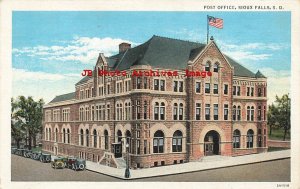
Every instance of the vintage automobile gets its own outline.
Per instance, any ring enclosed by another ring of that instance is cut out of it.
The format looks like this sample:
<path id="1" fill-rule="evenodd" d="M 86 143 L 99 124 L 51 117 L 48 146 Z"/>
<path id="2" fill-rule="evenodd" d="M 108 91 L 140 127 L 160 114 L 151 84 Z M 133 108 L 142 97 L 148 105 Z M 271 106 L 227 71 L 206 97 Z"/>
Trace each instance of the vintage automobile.
<path id="1" fill-rule="evenodd" d="M 23 153 L 23 156 L 27 158 L 31 158 L 32 152 L 31 150 L 25 149 Z"/>
<path id="2" fill-rule="evenodd" d="M 51 162 L 51 155 L 50 154 L 46 154 L 42 153 L 40 156 L 40 161 L 44 163 L 48 163 Z"/>
<path id="3" fill-rule="evenodd" d="M 11 154 L 16 154 L 17 150 L 17 148 L 13 147 L 11 149 Z"/>
<path id="4" fill-rule="evenodd" d="M 76 159 L 76 161 L 73 167 L 71 168 L 76 171 L 79 170 L 85 170 L 86 168 L 86 160 L 82 159 Z"/>
<path id="5" fill-rule="evenodd" d="M 23 156 L 24 156 L 24 153 L 25 149 L 17 149 L 16 151 L 16 155 Z"/>
<path id="6" fill-rule="evenodd" d="M 42 154 L 41 152 L 33 152 L 31 158 L 35 160 L 40 160 L 40 158 Z"/>
<path id="7" fill-rule="evenodd" d="M 70 156 L 68 157 L 67 158 L 67 163 L 66 161 L 67 167 L 67 168 L 71 169 L 75 169 L 76 159 L 75 157 Z"/>
<path id="8" fill-rule="evenodd" d="M 54 158 L 52 162 L 51 160 L 51 167 L 55 169 L 59 168 L 63 169 L 65 166 L 64 158 L 60 157 L 56 157 L 58 158 Z"/>

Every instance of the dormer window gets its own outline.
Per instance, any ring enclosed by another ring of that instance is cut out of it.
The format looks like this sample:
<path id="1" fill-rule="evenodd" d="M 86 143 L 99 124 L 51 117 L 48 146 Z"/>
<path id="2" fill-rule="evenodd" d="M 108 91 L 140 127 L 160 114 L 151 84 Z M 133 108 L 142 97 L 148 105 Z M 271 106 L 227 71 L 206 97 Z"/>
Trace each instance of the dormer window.
<path id="1" fill-rule="evenodd" d="M 210 71 L 210 62 L 207 62 L 205 66 L 205 71 Z"/>
<path id="2" fill-rule="evenodd" d="M 214 72 L 218 72 L 219 66 L 217 63 L 215 63 L 213 69 Z"/>

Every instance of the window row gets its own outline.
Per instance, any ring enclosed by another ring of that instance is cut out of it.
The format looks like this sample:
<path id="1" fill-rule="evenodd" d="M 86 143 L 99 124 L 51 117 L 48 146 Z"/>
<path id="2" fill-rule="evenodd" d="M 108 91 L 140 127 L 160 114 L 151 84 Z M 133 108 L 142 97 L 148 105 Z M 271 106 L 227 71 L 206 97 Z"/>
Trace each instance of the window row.
<path id="1" fill-rule="evenodd" d="M 235 129 L 233 133 L 233 148 L 241 148 L 241 136 L 242 138 L 241 132 L 237 129 Z M 254 131 L 251 129 L 250 128 L 247 132 L 245 143 L 246 142 L 245 148 L 253 148 L 254 142 Z M 261 129 L 258 129 L 257 138 L 257 147 L 262 147 L 266 145 L 266 136 L 263 136 L 261 132 Z M 265 132 L 264 135 L 266 134 Z"/>
<path id="2" fill-rule="evenodd" d="M 70 144 L 71 138 L 71 136 L 70 129 L 63 128 L 62 133 L 59 133 L 59 132 L 58 128 L 55 128 L 54 133 L 54 139 L 52 139 L 56 142 L 63 142 L 62 143 Z M 51 133 L 51 128 L 47 128 L 46 127 L 44 135 L 45 134 L 44 138 L 46 141 L 50 141 L 52 140 L 51 135 L 52 131 Z M 61 140 L 59 141 L 59 138 L 61 138 Z"/>
<path id="3" fill-rule="evenodd" d="M 62 115 L 60 109 L 57 109 L 53 110 L 53 114 L 52 116 L 52 112 L 51 110 L 47 110 L 45 113 L 45 122 L 51 122 L 51 121 L 55 122 L 59 122 L 61 121 L 66 122 L 70 121 L 70 108 L 66 108 L 62 109 Z"/>

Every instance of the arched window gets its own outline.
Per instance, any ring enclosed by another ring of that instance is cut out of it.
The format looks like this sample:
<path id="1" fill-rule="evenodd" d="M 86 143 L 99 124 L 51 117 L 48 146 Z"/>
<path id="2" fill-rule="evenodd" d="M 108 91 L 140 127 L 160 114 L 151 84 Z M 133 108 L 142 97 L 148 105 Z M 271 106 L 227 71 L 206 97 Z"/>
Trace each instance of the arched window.
<path id="1" fill-rule="evenodd" d="M 128 129 L 125 134 L 126 138 L 126 145 L 127 143 L 129 148 L 128 151 L 130 154 L 131 152 L 131 133 Z"/>
<path id="2" fill-rule="evenodd" d="M 236 129 L 235 131 L 234 129 L 233 136 L 233 148 L 240 148 L 240 138 L 241 134 L 240 136 L 240 131 Z"/>
<path id="3" fill-rule="evenodd" d="M 160 120 L 165 120 L 165 103 L 163 102 L 161 102 L 160 111 Z"/>
<path id="4" fill-rule="evenodd" d="M 155 132 L 153 140 L 153 153 L 163 153 L 164 151 L 164 133 L 160 130 L 159 130 Z"/>
<path id="5" fill-rule="evenodd" d="M 174 103 L 173 110 L 173 120 L 177 120 L 178 116 L 178 104 L 176 103 Z"/>
<path id="6" fill-rule="evenodd" d="M 232 116 L 233 114 L 233 118 L 232 118 L 235 122 L 236 118 L 236 106 L 234 104 L 233 108 L 233 112 Z"/>
<path id="7" fill-rule="evenodd" d="M 95 128 L 93 131 L 93 147 L 96 148 L 97 148 L 97 132 Z"/>
<path id="8" fill-rule="evenodd" d="M 237 109 L 237 120 L 240 121 L 241 121 L 241 106 L 238 106 Z"/>
<path id="9" fill-rule="evenodd" d="M 48 128 L 46 128 L 45 131 L 45 140 L 49 140 L 48 137 Z"/>
<path id="10" fill-rule="evenodd" d="M 215 63 L 213 69 L 214 72 L 218 72 L 219 67 L 218 63 Z"/>
<path id="11" fill-rule="evenodd" d="M 65 127 L 63 130 L 63 143 L 66 143 L 66 136 L 65 138 L 66 134 Z"/>
<path id="12" fill-rule="evenodd" d="M 179 105 L 179 120 L 183 120 L 183 105 L 181 102 Z"/>
<path id="13" fill-rule="evenodd" d="M 159 120 L 159 103 L 157 102 L 155 102 L 154 111 L 154 120 Z"/>
<path id="14" fill-rule="evenodd" d="M 58 129 L 56 127 L 55 132 L 55 142 L 58 142 Z"/>
<path id="15" fill-rule="evenodd" d="M 206 72 L 210 71 L 210 62 L 207 62 L 205 66 L 205 71 L 208 71 Z"/>
<path id="16" fill-rule="evenodd" d="M 119 113 L 120 115 L 119 108 L 119 104 L 117 104 L 116 112 L 116 116 L 117 120 L 120 120 Z"/>
<path id="17" fill-rule="evenodd" d="M 147 101 L 144 101 L 144 119 L 147 119 L 148 106 Z"/>
<path id="18" fill-rule="evenodd" d="M 129 104 L 125 103 L 125 120 L 128 120 L 128 113 L 129 113 L 128 109 L 128 105 Z"/>
<path id="19" fill-rule="evenodd" d="M 250 106 L 247 106 L 247 121 L 250 121 Z"/>
<path id="20" fill-rule="evenodd" d="M 89 131 L 90 130 L 86 129 L 86 146 L 89 146 Z"/>
<path id="21" fill-rule="evenodd" d="M 67 129 L 67 142 L 69 145 L 70 141 L 70 131 L 71 130 Z"/>
<path id="22" fill-rule="evenodd" d="M 122 142 L 122 133 L 119 129 L 117 132 L 117 142 L 120 143 Z"/>
<path id="23" fill-rule="evenodd" d="M 261 121 L 262 119 L 262 115 L 261 112 L 262 114 L 261 110 L 261 106 L 258 106 L 258 121 Z"/>
<path id="24" fill-rule="evenodd" d="M 107 148 L 108 150 L 108 145 L 109 139 L 108 132 L 106 129 L 104 132 L 104 142 L 105 146 L 104 144 L 106 150 Z"/>
<path id="25" fill-rule="evenodd" d="M 253 137 L 254 133 L 252 129 L 250 129 L 249 131 L 248 129 L 247 136 L 247 148 L 253 148 Z"/>
<path id="26" fill-rule="evenodd" d="M 182 152 L 182 132 L 178 130 L 174 132 L 172 142 L 172 152 Z"/>
<path id="27" fill-rule="evenodd" d="M 49 141 L 51 141 L 52 140 L 51 135 L 51 128 L 49 128 Z"/>
<path id="28" fill-rule="evenodd" d="M 251 106 L 251 121 L 254 121 L 254 106 Z"/>
<path id="29" fill-rule="evenodd" d="M 84 140 L 83 129 L 81 129 L 80 132 L 80 145 L 83 146 L 84 144 Z"/>

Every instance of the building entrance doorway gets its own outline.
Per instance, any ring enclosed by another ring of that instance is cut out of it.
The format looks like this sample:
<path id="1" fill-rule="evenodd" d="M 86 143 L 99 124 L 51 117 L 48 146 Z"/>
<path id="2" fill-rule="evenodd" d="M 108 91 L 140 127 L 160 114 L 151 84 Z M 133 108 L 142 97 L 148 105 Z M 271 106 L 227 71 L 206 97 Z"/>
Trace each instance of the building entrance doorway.
<path id="1" fill-rule="evenodd" d="M 219 155 L 220 153 L 220 137 L 219 133 L 213 130 L 211 131 L 210 131 L 205 135 L 204 142 L 204 155 L 206 156 L 215 155 Z"/>
<path id="2" fill-rule="evenodd" d="M 123 157 L 122 156 L 122 143 L 113 143 L 112 146 L 113 146 L 112 150 L 113 148 L 113 154 L 114 152 L 115 158 Z"/>

